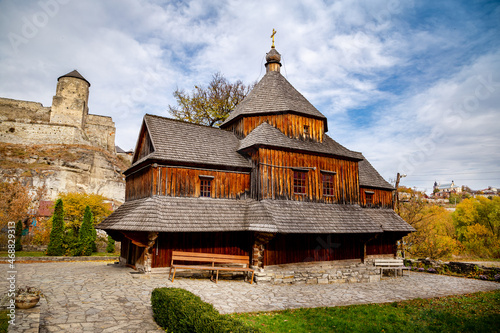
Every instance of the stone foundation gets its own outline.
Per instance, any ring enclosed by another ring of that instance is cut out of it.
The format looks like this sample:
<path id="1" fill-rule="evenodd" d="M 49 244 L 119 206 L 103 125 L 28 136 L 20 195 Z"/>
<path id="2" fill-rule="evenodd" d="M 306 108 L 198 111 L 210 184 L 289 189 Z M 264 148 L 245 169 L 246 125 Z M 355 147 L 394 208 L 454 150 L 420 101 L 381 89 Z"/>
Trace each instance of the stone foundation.
<path id="1" fill-rule="evenodd" d="M 375 282 L 380 280 L 380 270 L 374 266 L 372 260 L 366 260 L 364 264 L 359 260 L 341 260 L 343 261 L 325 262 L 313 262 L 266 266 L 264 269 L 258 267 L 255 272 L 255 283 L 284 284 L 319 284 L 342 283 Z"/>

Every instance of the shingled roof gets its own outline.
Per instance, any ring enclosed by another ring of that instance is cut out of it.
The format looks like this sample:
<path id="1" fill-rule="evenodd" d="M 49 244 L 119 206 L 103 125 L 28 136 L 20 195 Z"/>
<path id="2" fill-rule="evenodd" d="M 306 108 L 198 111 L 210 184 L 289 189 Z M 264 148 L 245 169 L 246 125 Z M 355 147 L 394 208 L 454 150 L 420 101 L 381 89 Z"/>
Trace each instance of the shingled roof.
<path id="1" fill-rule="evenodd" d="M 258 145 L 272 147 L 292 149 L 296 151 L 302 151 L 332 155 L 338 157 L 345 157 L 358 160 L 364 159 L 361 153 L 352 151 L 344 147 L 325 134 L 323 138 L 323 142 L 318 142 L 304 141 L 290 138 L 284 134 L 280 130 L 265 122 L 257 127 L 243 139 L 241 141 L 239 147 L 239 151 L 242 151 L 253 146 L 260 146 Z"/>
<path id="2" fill-rule="evenodd" d="M 242 167 L 247 168 L 251 167 L 251 162 L 237 152 L 239 144 L 238 138 L 231 132 L 212 127 L 185 122 L 163 117 L 146 114 L 144 117 L 144 123 L 152 141 L 154 147 L 154 151 L 148 155 L 134 163 L 134 166 L 141 163 L 147 159 L 151 159 L 168 161 L 200 164 L 216 166 Z"/>
<path id="3" fill-rule="evenodd" d="M 401 219 L 392 209 L 363 209 L 356 205 L 344 205 L 278 200 L 268 200 L 258 201 L 250 199 L 244 200 L 201 198 L 185 198 L 161 196 L 154 196 L 126 202 L 100 224 L 97 228 L 105 230 L 168 232 L 193 232 L 252 231 L 286 233 L 379 233 L 385 231 L 413 231 L 414 229 Z"/>
<path id="4" fill-rule="evenodd" d="M 90 88 L 90 83 L 91 82 L 87 81 L 76 69 L 66 74 L 59 77 L 58 80 L 64 77 L 68 77 L 77 78 L 82 80 L 88 83 Z"/>
<path id="5" fill-rule="evenodd" d="M 366 159 L 362 156 L 363 160 L 358 163 L 359 170 L 359 174 L 360 186 L 369 187 L 379 188 L 383 189 L 394 190 L 394 187 L 386 181 Z"/>
<path id="6" fill-rule="evenodd" d="M 325 133 L 327 130 L 327 118 L 320 112 L 301 94 L 278 72 L 274 71 L 268 71 L 264 76 L 246 97 L 242 102 L 238 104 L 221 126 L 222 129 L 241 116 L 246 116 L 278 113 L 291 112 L 296 113 L 311 117 L 318 118 L 324 120 L 325 128 Z"/>

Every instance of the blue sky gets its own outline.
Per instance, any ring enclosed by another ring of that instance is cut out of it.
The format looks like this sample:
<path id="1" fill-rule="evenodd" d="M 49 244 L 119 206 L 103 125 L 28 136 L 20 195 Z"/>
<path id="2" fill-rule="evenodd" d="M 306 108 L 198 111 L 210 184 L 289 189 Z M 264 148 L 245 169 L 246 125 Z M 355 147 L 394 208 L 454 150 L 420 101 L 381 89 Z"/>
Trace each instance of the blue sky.
<path id="1" fill-rule="evenodd" d="M 45 106 L 51 105 L 58 77 L 76 68 L 91 84 L 89 104 L 91 113 L 112 116 L 117 128 L 116 144 L 125 149 L 134 148 L 142 117 L 146 113 L 167 116 L 168 105 L 176 103 L 171 93 L 178 87 L 191 90 L 195 84 L 207 84 L 214 72 L 221 72 L 231 81 L 239 79 L 247 83 L 260 79 L 265 72 L 263 66 L 265 54 L 270 49 L 272 28 L 276 29 L 276 48 L 282 55 L 282 74 L 329 119 L 329 136 L 351 149 L 362 152 L 387 180 L 394 179 L 397 172 L 408 174 L 401 184 L 430 192 L 434 181 L 467 185 L 474 189 L 500 185 L 500 3 L 496 1 L 280 1 L 206 1 L 49 0 L 31 1 L 0 0 L 0 97 L 42 102 Z"/>

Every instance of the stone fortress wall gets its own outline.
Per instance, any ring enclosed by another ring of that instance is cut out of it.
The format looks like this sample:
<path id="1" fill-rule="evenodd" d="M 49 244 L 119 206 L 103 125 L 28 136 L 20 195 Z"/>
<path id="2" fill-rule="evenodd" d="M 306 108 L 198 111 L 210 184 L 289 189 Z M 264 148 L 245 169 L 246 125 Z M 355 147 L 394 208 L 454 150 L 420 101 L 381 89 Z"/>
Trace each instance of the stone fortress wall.
<path id="1" fill-rule="evenodd" d="M 56 94 L 53 98 L 52 107 L 45 107 L 40 103 L 16 100 L 5 98 L 0 98 L 0 142 L 31 145 L 40 144 L 76 144 L 96 146 L 106 150 L 111 153 L 115 154 L 115 125 L 110 117 L 88 114 L 88 100 L 90 83 L 75 70 L 59 78 L 57 83 Z"/>
<path id="2" fill-rule="evenodd" d="M 35 188 L 46 187 L 46 199 L 55 200 L 62 192 L 73 192 L 96 193 L 119 202 L 124 202 L 125 184 L 124 177 L 121 172 L 127 165 L 121 165 L 116 153 L 115 144 L 115 126 L 111 117 L 89 114 L 88 103 L 90 83 L 75 70 L 59 78 L 51 107 L 45 107 L 40 103 L 4 98 L 0 98 L 0 141 L 5 147 L 0 158 L 11 161 L 5 165 L 20 165 L 24 167 L 10 167 L 0 168 L 0 180 L 21 179 L 22 182 Z M 27 156 L 14 153 L 10 150 L 17 148 L 4 145 L 15 144 L 40 147 L 40 153 L 31 153 Z M 67 154 L 62 156 L 43 154 L 42 150 L 53 149 L 52 145 L 56 147 L 60 144 Z"/>

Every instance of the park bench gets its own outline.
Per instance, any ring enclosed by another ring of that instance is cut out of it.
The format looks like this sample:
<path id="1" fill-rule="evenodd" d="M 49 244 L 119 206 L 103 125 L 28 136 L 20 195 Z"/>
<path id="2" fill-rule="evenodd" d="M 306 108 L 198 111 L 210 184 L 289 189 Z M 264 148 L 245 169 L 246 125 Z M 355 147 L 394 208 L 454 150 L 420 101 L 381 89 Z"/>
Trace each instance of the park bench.
<path id="1" fill-rule="evenodd" d="M 382 276 L 384 270 L 391 269 L 395 271 L 396 278 L 398 273 L 396 272 L 401 271 L 401 275 L 404 276 L 403 272 L 405 271 L 403 270 L 410 270 L 410 267 L 404 266 L 404 262 L 403 259 L 375 259 L 374 262 L 375 267 L 380 268 L 380 275 Z"/>
<path id="2" fill-rule="evenodd" d="M 216 277 L 215 282 L 218 282 L 219 271 L 235 271 L 252 272 L 252 276 L 250 282 L 252 285 L 254 276 L 254 270 L 247 267 L 235 267 L 234 265 L 249 265 L 249 257 L 247 256 L 206 253 L 201 253 L 177 251 L 172 251 L 172 256 L 169 276 L 169 280 L 173 268 L 172 283 L 174 281 L 177 268 L 181 269 L 204 270 L 208 270 L 212 271 L 212 279 L 214 270 L 216 273 Z M 202 264 L 190 265 L 178 264 L 178 262 L 193 262 L 204 263 Z M 220 265 L 226 265 L 224 266 L 218 266 Z M 226 266 L 228 265 L 232 265 L 234 266 Z"/>

